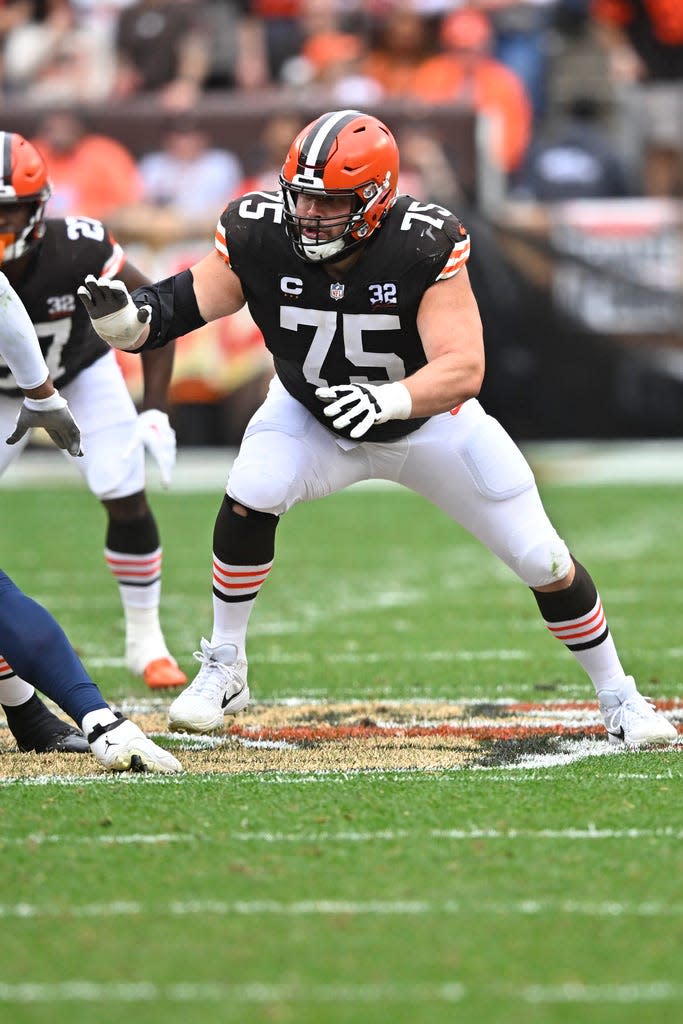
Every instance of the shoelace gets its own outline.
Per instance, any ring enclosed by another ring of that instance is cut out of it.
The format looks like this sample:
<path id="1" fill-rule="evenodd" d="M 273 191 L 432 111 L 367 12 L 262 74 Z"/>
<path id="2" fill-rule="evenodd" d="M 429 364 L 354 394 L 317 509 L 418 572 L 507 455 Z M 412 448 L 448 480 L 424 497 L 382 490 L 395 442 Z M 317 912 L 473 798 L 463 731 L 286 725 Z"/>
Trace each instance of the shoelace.
<path id="1" fill-rule="evenodd" d="M 217 699 L 223 696 L 227 684 L 231 683 L 231 670 L 232 666 L 228 666 L 211 658 L 201 650 L 193 652 L 194 659 L 200 663 L 202 667 L 196 678 L 191 685 L 193 692 L 209 699 Z"/>
<path id="2" fill-rule="evenodd" d="M 656 712 L 655 706 L 650 700 L 639 694 L 624 700 L 617 708 L 607 710 L 610 717 L 610 726 L 617 729 L 623 726 L 624 716 L 628 712 L 641 718 L 647 718 Z"/>

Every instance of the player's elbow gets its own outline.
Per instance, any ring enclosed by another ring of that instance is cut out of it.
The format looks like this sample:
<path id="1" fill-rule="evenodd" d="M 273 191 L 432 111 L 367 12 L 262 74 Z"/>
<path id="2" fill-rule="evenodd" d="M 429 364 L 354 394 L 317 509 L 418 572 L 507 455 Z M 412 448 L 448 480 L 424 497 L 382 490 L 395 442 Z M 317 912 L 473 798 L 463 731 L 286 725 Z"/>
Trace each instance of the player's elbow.
<path id="1" fill-rule="evenodd" d="M 472 393 L 472 397 L 477 397 L 483 385 L 485 370 L 485 359 L 483 349 L 473 362 L 470 373 L 470 378 Z"/>
<path id="2" fill-rule="evenodd" d="M 483 349 L 480 351 L 474 351 L 465 366 L 461 367 L 461 373 L 460 386 L 463 393 L 463 400 L 471 398 L 476 398 L 479 394 L 483 385 L 485 369 L 485 362 Z"/>

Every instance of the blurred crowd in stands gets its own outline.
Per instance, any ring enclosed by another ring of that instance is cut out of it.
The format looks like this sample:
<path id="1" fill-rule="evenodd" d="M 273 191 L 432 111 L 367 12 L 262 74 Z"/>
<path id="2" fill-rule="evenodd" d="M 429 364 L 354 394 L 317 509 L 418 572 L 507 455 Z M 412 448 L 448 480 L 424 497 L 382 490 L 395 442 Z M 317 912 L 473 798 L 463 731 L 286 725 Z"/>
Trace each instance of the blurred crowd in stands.
<path id="1" fill-rule="evenodd" d="M 36 106 L 113 104 L 141 96 L 154 97 L 161 112 L 190 113 L 204 96 L 219 91 L 305 94 L 323 108 L 370 107 L 386 99 L 470 107 L 483 115 L 492 135 L 492 151 L 511 193 L 546 200 L 570 196 L 683 195 L 683 1 L 671 0 L 250 0 L 0 0 L 0 77 L 5 104 L 17 99 Z M 168 207 L 178 200 L 187 217 L 202 212 L 189 208 L 197 200 L 182 188 L 183 168 L 200 169 L 208 206 L 215 208 L 231 189 L 242 187 L 239 163 L 235 153 L 211 151 L 199 133 L 170 131 L 161 153 L 149 155 L 128 178 L 129 196 L 101 187 L 113 202 L 132 200 Z M 98 140 L 80 139 L 81 157 L 121 168 L 126 156 Z M 60 150 L 46 137 L 53 159 Z"/>
<path id="2" fill-rule="evenodd" d="M 508 202 L 551 204 L 572 199 L 639 197 L 683 200 L 683 0 L 0 0 L 0 96 L 8 122 L 13 104 L 36 111 L 36 131 L 31 139 L 47 159 L 54 190 L 48 212 L 55 216 L 78 214 L 105 220 L 128 248 L 140 244 L 165 257 L 156 269 L 143 257 L 135 260 L 154 276 L 164 276 L 204 254 L 220 212 L 231 198 L 252 188 L 273 189 L 289 143 L 305 121 L 281 100 L 304 96 L 321 111 L 349 106 L 380 113 L 384 101 L 475 111 Z M 178 401 L 208 403 L 244 384 L 260 388 L 269 371 L 248 320 L 220 328 L 210 346 L 185 346 L 179 358 L 196 366 L 178 374 Z M 463 212 L 463 190 L 446 147 L 415 119 L 397 134 L 402 158 L 400 190 Z M 239 146 L 217 145 L 196 113 L 205 99 L 229 95 L 260 99 L 264 111 L 275 96 L 278 109 L 259 126 L 257 163 L 245 167 Z M 135 154 L 123 141 L 101 131 L 89 113 L 143 99 L 151 100 L 165 126 L 159 144 Z M 215 366 L 223 351 L 226 380 L 216 379 Z"/>

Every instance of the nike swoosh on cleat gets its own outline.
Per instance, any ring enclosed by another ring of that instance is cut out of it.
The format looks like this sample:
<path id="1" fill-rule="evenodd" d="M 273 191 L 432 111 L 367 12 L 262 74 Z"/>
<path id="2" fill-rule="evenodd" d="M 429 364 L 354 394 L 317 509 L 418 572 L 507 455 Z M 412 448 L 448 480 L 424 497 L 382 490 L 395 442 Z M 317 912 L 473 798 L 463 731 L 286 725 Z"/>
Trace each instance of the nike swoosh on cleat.
<path id="1" fill-rule="evenodd" d="M 619 732 L 613 732 L 608 730 L 609 734 L 619 740 L 624 740 L 625 736 L 623 727 L 620 727 Z"/>

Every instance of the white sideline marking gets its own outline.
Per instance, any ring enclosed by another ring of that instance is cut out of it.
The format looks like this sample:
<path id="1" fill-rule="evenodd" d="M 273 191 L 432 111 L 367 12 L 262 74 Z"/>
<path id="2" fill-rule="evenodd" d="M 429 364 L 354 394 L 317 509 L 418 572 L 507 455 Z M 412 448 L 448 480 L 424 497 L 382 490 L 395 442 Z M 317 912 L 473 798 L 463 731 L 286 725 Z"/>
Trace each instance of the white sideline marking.
<path id="1" fill-rule="evenodd" d="M 346 831 L 336 832 L 314 831 L 300 832 L 236 831 L 221 839 L 221 842 L 259 842 L 271 844 L 340 842 L 344 843 L 391 842 L 399 840 L 430 840 L 463 841 L 484 839 L 503 840 L 550 840 L 591 841 L 637 839 L 664 839 L 683 840 L 683 830 L 666 827 L 650 829 L 599 829 L 590 824 L 586 828 L 552 829 L 515 829 L 503 830 L 482 828 L 456 829 L 431 829 L 420 831 L 393 829 L 363 832 Z M 21 837 L 2 837 L 2 845 L 18 846 L 65 843 L 71 845 L 159 844 L 169 842 L 207 842 L 207 840 L 190 834 L 132 834 L 81 836 L 36 833 Z"/>
<path id="2" fill-rule="evenodd" d="M 582 442 L 569 441 L 525 443 L 521 446 L 539 482 L 568 485 L 592 483 L 677 483 L 683 481 L 683 442 L 677 438 L 672 439 Z M 180 446 L 173 481 L 173 491 L 186 493 L 201 492 L 218 493 L 222 491 L 236 453 L 232 448 L 210 449 L 193 449 Z M 79 476 L 67 462 L 51 449 L 30 448 L 0 480 L 0 490 L 30 486 L 43 487 L 47 485 L 75 488 L 82 485 Z M 368 481 L 349 488 L 344 492 L 347 496 L 355 491 L 399 489 L 397 485 L 382 481 Z M 150 471 L 146 484 L 147 491 L 162 492 L 158 474 Z"/>
<path id="3" fill-rule="evenodd" d="M 278 1003 L 353 1003 L 376 1004 L 386 1003 L 459 1002 L 466 996 L 465 987 L 457 982 L 430 985 L 424 984 L 328 984 L 308 985 L 276 984 L 261 982 L 234 984 L 224 982 L 159 984 L 153 982 L 119 983 L 94 983 L 87 980 L 52 983 L 29 982 L 14 984 L 0 982 L 0 1002 L 28 1003 L 76 1002 L 99 1003 L 126 1003 L 151 1002 L 192 1003 L 200 1001 L 251 1004 Z"/>
<path id="4" fill-rule="evenodd" d="M 523 991 L 523 998 L 529 1003 L 616 1003 L 621 1004 L 678 1001 L 683 997 L 683 985 L 666 981 L 655 981 L 647 983 L 613 984 L 607 985 L 585 985 L 578 983 L 571 983 L 555 986 L 531 986 Z"/>
<path id="5" fill-rule="evenodd" d="M 600 829 L 590 826 L 584 829 L 499 830 L 495 829 L 431 829 L 423 833 L 404 830 L 387 830 L 372 832 L 345 832 L 331 833 L 327 832 L 288 833 L 254 832 L 232 833 L 229 838 L 242 842 L 290 843 L 295 842 L 351 842 L 393 841 L 402 839 L 464 841 L 475 839 L 497 839 L 510 840 L 520 839 L 577 840 L 611 840 L 657 838 L 683 839 L 683 830 L 668 827 L 657 829 Z"/>
<path id="6" fill-rule="evenodd" d="M 22 837 L 2 838 L 2 845 L 13 845 L 18 846 L 66 843 L 91 845 L 95 844 L 110 845 L 121 845 L 130 844 L 153 845 L 168 843 L 193 842 L 198 838 L 191 834 L 130 834 L 86 836 L 78 836 L 68 837 L 64 835 L 35 833 Z"/>
<path id="7" fill-rule="evenodd" d="M 18 983 L 0 983 L 0 1002 L 21 1004 L 69 1002 L 92 1003 L 150 1003 L 229 1002 L 236 1004 L 296 1003 L 343 1004 L 421 1003 L 432 1002 L 452 1003 L 461 1002 L 474 993 L 459 982 L 428 984 L 369 983 L 304 985 L 257 982 L 234 984 L 224 982 L 159 984 L 148 981 L 129 983 L 99 983 L 77 980 L 53 983 L 28 982 Z M 678 1002 L 683 996 L 683 984 L 661 980 L 639 983 L 600 985 L 584 985 L 577 983 L 554 986 L 533 985 L 520 988 L 488 986 L 484 994 L 508 1001 L 515 1000 L 533 1004 L 574 1003 L 603 1005 L 607 1003 L 625 1004 Z"/>
<path id="8" fill-rule="evenodd" d="M 487 650 L 435 650 L 430 652 L 386 650 L 379 652 L 337 652 L 321 658 L 324 663 L 377 664 L 387 661 L 420 662 L 477 662 L 516 661 L 531 660 L 531 652 L 518 649 L 497 649 Z M 254 665 L 274 663 L 293 665 L 310 665 L 312 660 L 311 655 L 305 652 L 288 654 L 277 653 L 270 655 L 255 655 L 250 659 Z M 93 668 L 110 668 L 123 669 L 127 667 L 123 656 L 110 656 L 94 655 L 88 657 L 88 665 Z M 300 624 L 292 623 L 290 629 L 280 629 L 279 632 L 293 634 L 301 631 Z M 329 605 L 325 610 L 329 617 Z"/>
<path id="9" fill-rule="evenodd" d="M 0 905 L 0 919 L 52 919 L 128 917 L 152 915 L 156 918 L 216 915 L 221 916 L 289 916 L 293 917 L 355 915 L 388 916 L 459 915 L 473 913 L 473 907 L 454 900 L 438 901 L 424 900 L 400 901 L 358 901 L 320 899 L 288 902 L 273 900 L 245 900 L 231 901 L 209 900 L 176 901 L 163 905 L 151 905 L 133 901 L 117 901 L 65 907 L 25 903 Z M 594 903 L 578 901 L 526 900 L 507 903 L 476 903 L 476 914 L 531 917 L 545 915 L 558 915 L 603 918 L 637 917 L 648 918 L 683 916 L 683 904 L 653 901 L 634 903 L 607 901 Z"/>
<path id="10" fill-rule="evenodd" d="M 428 777 L 431 783 L 451 782 L 454 775 L 462 776 L 465 771 L 487 772 L 487 782 L 522 784 L 537 782 L 557 782 L 557 775 L 539 773 L 537 769 L 548 766 L 548 759 L 539 754 L 537 760 L 529 759 L 506 768 L 475 766 L 465 769 L 459 767 L 443 768 L 350 769 L 343 771 L 331 769 L 292 771 L 245 772 L 240 778 L 249 778 L 261 785 L 278 785 L 345 784 L 348 779 L 363 776 L 399 783 L 408 783 Z M 49 775 L 25 778 L 18 776 L 0 779 L 0 789 L 19 786 L 29 787 L 55 785 L 66 787 L 92 785 L 120 785 L 169 786 L 182 784 L 186 775 L 167 776 L 127 774 L 123 773 L 106 775 L 94 773 L 73 777 Z M 666 780 L 681 779 L 683 772 L 668 771 L 653 773 L 608 772 L 602 777 L 619 780 Z M 604 742 L 593 756 L 615 756 L 624 752 Z M 555 764 L 568 764 L 588 756 L 583 751 L 572 755 L 558 755 Z M 219 783 L 225 776 L 210 773 L 194 777 Z"/>

